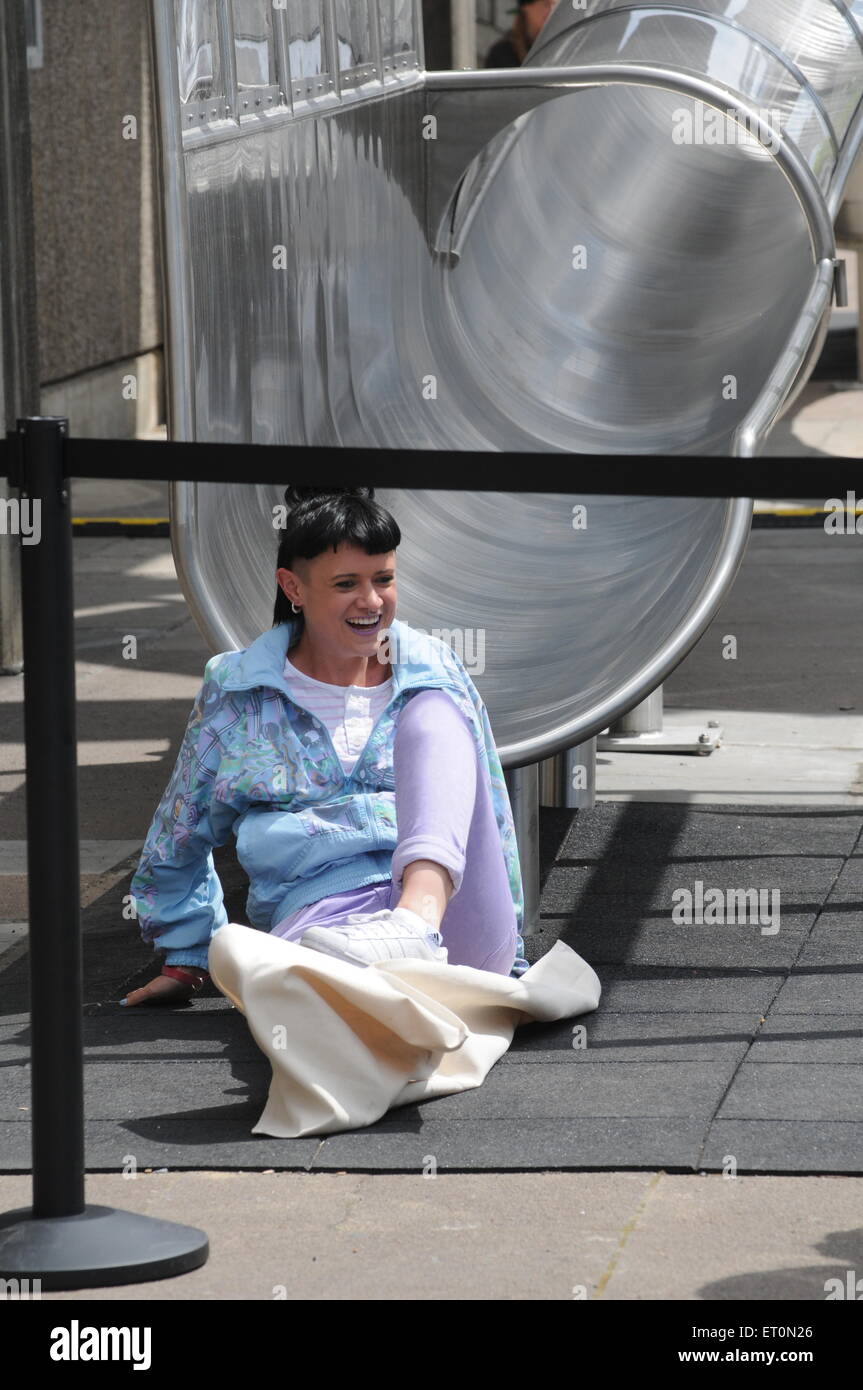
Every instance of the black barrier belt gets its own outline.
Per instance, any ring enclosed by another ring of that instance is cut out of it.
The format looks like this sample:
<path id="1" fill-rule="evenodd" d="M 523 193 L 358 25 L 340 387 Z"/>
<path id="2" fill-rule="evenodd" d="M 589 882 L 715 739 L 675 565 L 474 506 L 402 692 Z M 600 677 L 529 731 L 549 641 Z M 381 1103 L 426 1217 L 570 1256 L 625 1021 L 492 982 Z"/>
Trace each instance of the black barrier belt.
<path id="1" fill-rule="evenodd" d="M 63 473 L 64 477 L 212 483 L 225 485 L 307 483 L 323 485 L 398 488 L 675 497 L 762 497 L 780 500 L 809 496 L 834 497 L 858 485 L 863 496 L 863 457 L 839 459 L 834 457 L 747 459 L 718 456 L 693 456 L 484 452 L 348 448 L 66 437 L 63 443 Z M 20 434 L 9 430 L 6 443 L 0 440 L 0 476 L 7 476 L 13 488 L 23 486 Z"/>

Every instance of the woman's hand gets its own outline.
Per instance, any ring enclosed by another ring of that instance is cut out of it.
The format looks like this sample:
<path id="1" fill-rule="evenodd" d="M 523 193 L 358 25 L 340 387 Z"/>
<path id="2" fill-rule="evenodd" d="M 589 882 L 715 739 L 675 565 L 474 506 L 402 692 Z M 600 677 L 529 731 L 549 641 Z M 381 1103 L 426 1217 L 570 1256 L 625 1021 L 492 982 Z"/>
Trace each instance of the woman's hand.
<path id="1" fill-rule="evenodd" d="M 171 1005 L 181 1003 L 196 995 L 209 977 L 208 972 L 196 969 L 193 974 L 200 983 L 196 984 L 194 980 L 180 980 L 173 977 L 160 974 L 143 987 L 133 991 L 120 1003 L 128 1007 L 143 1005 Z"/>

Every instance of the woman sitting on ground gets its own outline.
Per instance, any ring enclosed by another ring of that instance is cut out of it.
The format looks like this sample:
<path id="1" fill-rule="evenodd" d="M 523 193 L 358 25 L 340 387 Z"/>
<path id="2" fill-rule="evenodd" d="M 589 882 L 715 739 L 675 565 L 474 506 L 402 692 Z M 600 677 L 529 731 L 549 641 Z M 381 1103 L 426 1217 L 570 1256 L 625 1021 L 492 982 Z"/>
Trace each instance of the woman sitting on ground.
<path id="1" fill-rule="evenodd" d="M 446 643 L 395 619 L 397 523 L 367 489 L 288 488 L 284 497 L 290 508 L 278 555 L 274 625 L 248 647 L 209 660 L 173 773 L 152 821 L 131 887 L 143 939 L 167 952 L 161 974 L 122 1001 L 125 1005 L 176 1004 L 198 993 L 208 977 L 208 949 L 212 934 L 228 921 L 211 850 L 236 835 L 237 855 L 250 880 L 247 915 L 254 927 L 362 966 L 381 960 L 413 956 L 518 976 L 527 971 L 522 938 L 523 890 L 510 803 L 486 708 L 462 662 Z"/>

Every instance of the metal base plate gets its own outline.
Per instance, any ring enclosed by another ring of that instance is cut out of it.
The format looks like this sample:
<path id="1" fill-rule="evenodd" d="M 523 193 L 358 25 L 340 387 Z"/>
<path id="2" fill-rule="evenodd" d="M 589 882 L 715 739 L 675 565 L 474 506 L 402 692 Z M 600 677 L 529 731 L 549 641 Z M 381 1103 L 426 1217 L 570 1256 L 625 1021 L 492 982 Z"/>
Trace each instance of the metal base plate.
<path id="1" fill-rule="evenodd" d="M 172 1277 L 200 1267 L 208 1260 L 209 1245 L 206 1233 L 195 1228 L 106 1206 L 87 1205 L 82 1213 L 71 1216 L 34 1219 L 31 1208 L 16 1209 L 0 1216 L 0 1277 L 39 1280 L 41 1289 L 48 1291 L 109 1287 Z"/>
<path id="2" fill-rule="evenodd" d="M 597 751 L 614 751 L 709 754 L 720 745 L 722 731 L 720 727 L 711 728 L 691 726 L 668 729 L 654 732 L 621 735 L 599 734 L 597 738 Z"/>

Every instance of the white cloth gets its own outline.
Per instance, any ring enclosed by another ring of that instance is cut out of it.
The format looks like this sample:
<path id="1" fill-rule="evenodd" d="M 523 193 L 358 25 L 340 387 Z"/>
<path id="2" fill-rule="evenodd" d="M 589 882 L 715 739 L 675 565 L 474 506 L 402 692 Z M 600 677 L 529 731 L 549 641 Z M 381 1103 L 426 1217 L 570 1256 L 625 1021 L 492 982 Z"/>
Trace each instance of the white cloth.
<path id="1" fill-rule="evenodd" d="M 317 716 L 328 730 L 344 771 L 348 774 L 352 772 L 377 720 L 391 699 L 393 686 L 392 675 L 380 684 L 370 687 L 340 686 L 312 678 L 294 666 L 287 657 L 284 668 L 285 681 L 295 690 L 297 703 Z"/>
<path id="2" fill-rule="evenodd" d="M 215 931 L 209 949 L 209 971 L 217 986 L 245 1016 L 253 1036 L 273 1067 L 267 1105 L 251 1132 L 286 1138 L 337 1132 L 370 1125 L 395 1106 L 478 1087 L 511 1043 L 515 1027 L 531 1021 L 552 1021 L 593 1011 L 599 1003 L 600 983 L 592 967 L 560 940 L 518 979 L 472 968 L 416 959 L 379 962 L 363 968 L 244 925 L 231 923 Z"/>

